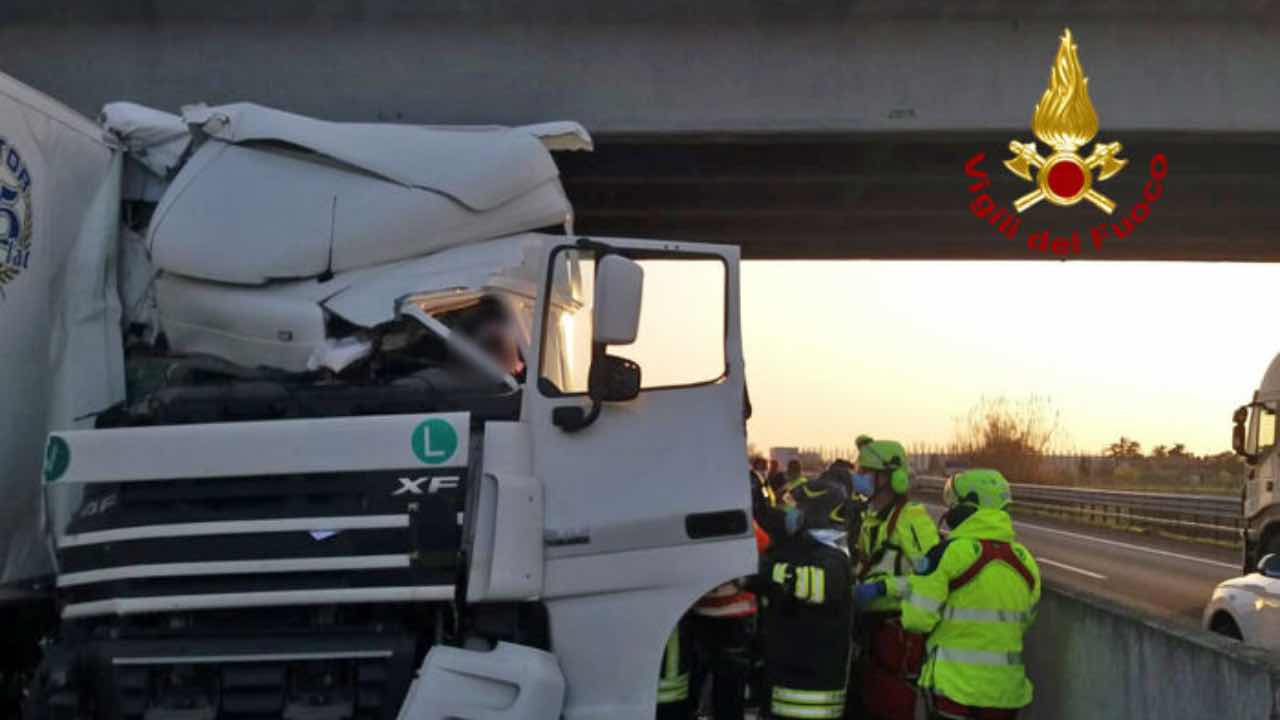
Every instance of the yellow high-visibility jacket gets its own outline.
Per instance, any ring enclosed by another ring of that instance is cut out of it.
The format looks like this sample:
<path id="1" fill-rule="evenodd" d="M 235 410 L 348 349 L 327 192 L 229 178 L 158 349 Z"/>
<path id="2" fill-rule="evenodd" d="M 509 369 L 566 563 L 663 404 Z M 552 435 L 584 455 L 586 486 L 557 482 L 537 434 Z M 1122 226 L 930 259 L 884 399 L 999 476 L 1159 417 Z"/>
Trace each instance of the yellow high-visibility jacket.
<path id="1" fill-rule="evenodd" d="M 1041 591 L 1041 576 L 1031 553 L 1014 539 L 1014 530 L 1007 512 L 981 508 L 955 528 L 946 543 L 930 554 L 918 574 L 886 583 L 888 594 L 901 600 L 901 622 L 908 631 L 927 633 L 926 660 L 919 681 L 920 688 L 940 694 L 955 702 L 975 707 L 1014 709 L 1029 705 L 1033 691 L 1022 660 L 1023 635 L 1033 621 Z M 996 556 L 1002 552 L 1014 563 Z"/>
<path id="2" fill-rule="evenodd" d="M 882 511 L 869 509 L 864 513 L 856 545 L 855 570 L 861 582 L 887 581 L 912 574 L 916 565 L 941 541 L 936 526 L 921 503 L 906 501 L 890 534 L 889 527 L 893 512 L 893 506 Z M 875 600 L 865 609 L 874 612 L 889 612 L 899 610 L 899 598 L 886 595 Z"/>

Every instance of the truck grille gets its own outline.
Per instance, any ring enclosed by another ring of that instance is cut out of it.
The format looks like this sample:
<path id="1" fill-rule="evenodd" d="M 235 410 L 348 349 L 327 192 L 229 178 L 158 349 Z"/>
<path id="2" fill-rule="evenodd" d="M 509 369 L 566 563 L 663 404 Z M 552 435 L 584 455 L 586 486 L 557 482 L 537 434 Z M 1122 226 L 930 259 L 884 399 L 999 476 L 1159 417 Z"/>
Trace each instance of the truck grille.
<path id="1" fill-rule="evenodd" d="M 209 596 L 209 602 L 191 598 L 173 609 L 227 607 L 227 596 L 243 595 L 246 602 L 292 592 L 335 591 L 326 596 L 337 602 L 361 602 L 359 589 L 369 589 L 368 602 L 423 600 L 423 589 L 448 598 L 457 572 L 465 482 L 459 470 L 445 470 L 433 475 L 417 470 L 171 480 L 92 484 L 58 545 L 60 589 L 68 605 L 67 617 L 149 611 L 162 605 L 131 602 L 146 598 Z M 263 604 L 287 604 L 263 599 Z"/>

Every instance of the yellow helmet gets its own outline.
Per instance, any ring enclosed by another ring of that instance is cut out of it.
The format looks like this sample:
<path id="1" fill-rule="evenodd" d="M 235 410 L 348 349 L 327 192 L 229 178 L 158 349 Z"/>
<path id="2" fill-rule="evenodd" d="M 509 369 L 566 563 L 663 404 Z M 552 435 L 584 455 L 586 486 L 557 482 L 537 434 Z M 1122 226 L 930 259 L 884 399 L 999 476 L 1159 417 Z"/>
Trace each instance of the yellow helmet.
<path id="1" fill-rule="evenodd" d="M 907 454 L 900 442 L 886 440 L 870 440 L 860 446 L 857 462 L 857 468 L 890 473 L 890 480 L 893 491 L 898 494 L 906 494 L 908 490 L 909 472 Z"/>
<path id="2" fill-rule="evenodd" d="M 992 469 L 972 469 L 958 473 L 945 483 L 943 493 L 943 499 L 946 505 L 953 508 L 962 503 L 970 503 L 980 508 L 1004 510 L 1012 499 L 1011 490 L 1008 482 L 999 471 Z"/>

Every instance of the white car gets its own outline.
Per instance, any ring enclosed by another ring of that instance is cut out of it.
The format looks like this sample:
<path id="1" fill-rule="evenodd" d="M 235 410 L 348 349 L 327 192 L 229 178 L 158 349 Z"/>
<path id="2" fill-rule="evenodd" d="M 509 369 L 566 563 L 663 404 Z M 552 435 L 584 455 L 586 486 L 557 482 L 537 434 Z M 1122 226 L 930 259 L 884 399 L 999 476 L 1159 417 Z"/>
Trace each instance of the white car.
<path id="1" fill-rule="evenodd" d="M 1257 572 L 1224 581 L 1217 586 L 1204 612 L 1202 624 L 1205 629 L 1272 650 L 1280 650 L 1280 554 L 1269 554 L 1259 562 Z"/>

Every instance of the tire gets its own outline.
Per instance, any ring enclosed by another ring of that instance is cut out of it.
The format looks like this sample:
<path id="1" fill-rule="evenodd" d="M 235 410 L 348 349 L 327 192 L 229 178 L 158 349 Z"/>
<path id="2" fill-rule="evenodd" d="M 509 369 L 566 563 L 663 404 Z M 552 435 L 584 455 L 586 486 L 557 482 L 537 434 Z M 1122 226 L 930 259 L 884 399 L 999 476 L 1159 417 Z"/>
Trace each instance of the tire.
<path id="1" fill-rule="evenodd" d="M 1237 624 L 1231 616 L 1223 612 L 1218 612 L 1211 621 L 1210 630 L 1215 633 L 1239 641 L 1243 642 L 1243 635 Z"/>

